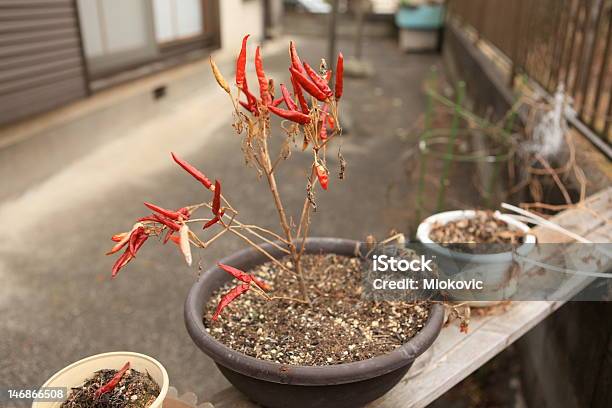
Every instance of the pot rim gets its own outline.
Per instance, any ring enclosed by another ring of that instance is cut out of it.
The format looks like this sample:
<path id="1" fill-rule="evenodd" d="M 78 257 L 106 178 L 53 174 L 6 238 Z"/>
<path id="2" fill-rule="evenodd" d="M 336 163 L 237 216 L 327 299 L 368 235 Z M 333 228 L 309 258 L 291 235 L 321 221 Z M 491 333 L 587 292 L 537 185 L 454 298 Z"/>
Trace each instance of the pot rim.
<path id="1" fill-rule="evenodd" d="M 156 399 L 151 404 L 151 406 L 157 406 L 161 407 L 163 401 L 166 397 L 169 386 L 169 376 L 164 366 L 156 359 L 147 355 L 135 352 L 125 351 L 116 351 L 114 352 L 110 352 L 102 353 L 83 358 L 64 367 L 56 372 L 44 382 L 44 383 L 40 388 L 48 387 L 52 383 L 59 377 L 79 366 L 95 360 L 99 360 L 103 362 L 110 357 L 117 357 L 119 356 L 138 359 L 145 360 L 156 366 L 160 370 L 162 377 L 162 384 L 160 384 L 160 392 Z M 35 401 L 31 407 L 37 407 L 39 403 Z M 100 369 L 107 368 L 109 367 L 100 367 Z M 45 406 L 45 402 L 40 406 Z M 91 373 L 93 376 L 94 372 Z"/>
<path id="2" fill-rule="evenodd" d="M 429 237 L 433 224 L 437 222 L 443 225 L 449 222 L 458 220 L 463 218 L 470 219 L 475 217 L 480 210 L 454 210 L 436 213 L 423 220 L 418 226 L 416 236 L 421 243 L 427 244 L 430 249 L 441 254 L 445 254 L 459 260 L 483 263 L 492 263 L 511 262 L 515 252 L 523 256 L 533 249 L 536 242 L 536 238 L 534 234 L 529 233 L 531 229 L 528 225 L 515 219 L 507 214 L 503 214 L 498 211 L 493 212 L 494 218 L 505 222 L 512 227 L 526 233 L 525 238 L 525 242 L 513 251 L 509 251 L 490 254 L 466 254 L 461 252 L 448 249 L 435 242 Z"/>
<path id="3" fill-rule="evenodd" d="M 221 269 L 216 266 L 205 271 L 190 290 L 185 303 L 184 316 L 187 329 L 195 344 L 218 364 L 244 375 L 262 380 L 278 383 L 288 383 L 296 385 L 331 385 L 355 382 L 381 376 L 411 363 L 420 355 L 428 349 L 437 337 L 443 325 L 444 309 L 442 305 L 435 303 L 431 305 L 429 316 L 422 329 L 407 342 L 389 353 L 361 361 L 325 366 L 309 366 L 287 365 L 256 358 L 231 349 L 207 333 L 203 323 L 203 312 L 196 306 L 208 278 Z M 354 248 L 360 242 L 348 239 L 312 237 L 307 239 L 306 244 L 334 245 L 343 245 Z M 254 248 L 246 248 L 220 261 L 231 265 L 245 255 L 253 253 Z M 263 249 L 272 249 L 271 244 L 264 244 Z"/>

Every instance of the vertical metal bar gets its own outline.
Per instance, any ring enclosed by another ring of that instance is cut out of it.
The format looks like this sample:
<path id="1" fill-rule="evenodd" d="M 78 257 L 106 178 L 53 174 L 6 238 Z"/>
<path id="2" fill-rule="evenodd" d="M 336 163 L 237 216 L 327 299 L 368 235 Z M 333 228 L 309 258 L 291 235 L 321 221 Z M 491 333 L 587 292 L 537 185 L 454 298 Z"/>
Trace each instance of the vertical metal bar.
<path id="1" fill-rule="evenodd" d="M 612 13 L 611 13 L 608 20 L 608 24 L 605 37 L 605 43 L 603 55 L 603 59 L 601 63 L 599 72 L 597 76 L 596 87 L 596 95 L 594 100 L 593 111 L 589 126 L 595 129 L 595 123 L 597 119 L 597 116 L 600 110 L 600 105 L 608 69 L 608 65 L 611 57 L 610 54 L 610 48 L 612 24 Z M 601 136 L 607 137 L 604 132 Z"/>
<path id="2" fill-rule="evenodd" d="M 465 92 L 465 83 L 461 80 L 457 86 L 457 92 L 451 125 L 451 133 L 448 142 L 446 154 L 444 160 L 442 173 L 440 179 L 440 184 L 437 200 L 437 211 L 442 211 L 445 201 L 445 194 L 447 181 L 451 163 L 453 160 L 454 147 L 459 127 L 460 112 Z"/>
<path id="3" fill-rule="evenodd" d="M 571 25 L 571 30 L 570 41 L 568 45 L 568 49 L 569 53 L 566 62 L 564 76 L 564 82 L 566 86 L 566 89 L 569 89 L 570 75 L 571 68 L 572 64 L 572 60 L 574 48 L 575 37 L 577 29 L 581 2 L 583 0 L 576 0 L 576 8 L 572 10 L 572 15 L 575 16 Z"/>
<path id="4" fill-rule="evenodd" d="M 603 5 L 603 0 L 594 0 L 595 4 L 594 4 L 590 14 L 591 26 L 592 30 L 589 30 L 586 45 L 588 48 L 588 53 L 584 63 L 584 68 L 582 69 L 581 80 L 581 105 L 579 111 L 579 115 L 583 117 L 587 103 L 587 97 L 588 87 L 591 77 L 592 67 L 596 46 L 595 37 L 600 24 Z"/>
<path id="5" fill-rule="evenodd" d="M 562 13 L 560 21 L 558 34 L 555 39 L 555 53 L 553 69 L 553 73 L 550 79 L 552 83 L 549 80 L 548 89 L 554 89 L 559 85 L 559 81 L 563 57 L 565 52 L 568 30 L 568 25 L 571 18 L 571 2 L 557 2 L 562 5 Z"/>

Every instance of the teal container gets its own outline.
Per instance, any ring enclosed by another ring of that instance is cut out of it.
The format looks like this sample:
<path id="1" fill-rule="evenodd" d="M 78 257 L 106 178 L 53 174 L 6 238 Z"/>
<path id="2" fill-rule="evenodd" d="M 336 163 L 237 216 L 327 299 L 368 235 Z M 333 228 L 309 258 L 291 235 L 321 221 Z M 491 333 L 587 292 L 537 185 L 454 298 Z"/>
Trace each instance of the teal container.
<path id="1" fill-rule="evenodd" d="M 440 29 L 443 25 L 443 5 L 421 5 L 419 6 L 401 6 L 396 13 L 395 18 L 396 25 L 400 28 L 408 29 L 429 30 Z"/>

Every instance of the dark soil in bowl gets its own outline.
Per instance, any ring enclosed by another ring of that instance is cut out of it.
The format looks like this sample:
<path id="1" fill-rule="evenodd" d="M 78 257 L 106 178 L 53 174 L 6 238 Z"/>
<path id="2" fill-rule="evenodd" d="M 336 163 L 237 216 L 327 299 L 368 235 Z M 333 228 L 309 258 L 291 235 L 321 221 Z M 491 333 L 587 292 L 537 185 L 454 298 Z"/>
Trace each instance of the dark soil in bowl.
<path id="1" fill-rule="evenodd" d="M 225 309 L 217 321 L 210 320 L 220 299 L 236 282 L 230 282 L 215 292 L 205 310 L 204 325 L 211 336 L 232 349 L 256 358 L 284 364 L 311 366 L 325 366 L 359 361 L 389 353 L 406 342 L 420 331 L 429 316 L 430 303 L 376 302 L 363 298 L 361 285 L 363 269 L 362 259 L 332 254 L 304 254 L 302 263 L 312 303 L 312 306 L 289 300 L 268 300 L 251 292 L 239 297 Z M 296 277 L 269 261 L 248 272 L 253 273 L 271 286 L 270 296 L 300 298 L 299 287 Z M 289 267 L 293 266 L 288 259 L 281 259 Z"/>
<path id="2" fill-rule="evenodd" d="M 95 393 L 98 389 L 109 382 L 118 371 L 110 368 L 98 371 L 81 386 L 72 389 L 67 400 L 60 406 L 63 408 L 146 408 L 156 399 L 160 392 L 160 387 L 148 373 L 143 373 L 133 369 L 127 370 L 117 385 L 110 391 L 96 398 Z"/>
<path id="3" fill-rule="evenodd" d="M 434 242 L 442 244 L 446 247 L 461 252 L 479 254 L 490 254 L 511 251 L 524 241 L 524 232 L 513 228 L 504 221 L 495 218 L 492 212 L 488 211 L 477 211 L 475 218 L 457 220 L 442 224 L 434 224 L 429 234 L 429 238 Z"/>

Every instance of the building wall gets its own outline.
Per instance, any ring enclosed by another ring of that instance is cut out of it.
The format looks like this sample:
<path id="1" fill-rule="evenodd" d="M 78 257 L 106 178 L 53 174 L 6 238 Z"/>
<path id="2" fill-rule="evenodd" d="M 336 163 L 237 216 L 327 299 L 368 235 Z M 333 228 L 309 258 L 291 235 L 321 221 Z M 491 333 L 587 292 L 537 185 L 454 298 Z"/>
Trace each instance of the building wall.
<path id="1" fill-rule="evenodd" d="M 251 38 L 256 41 L 261 41 L 264 36 L 264 4 L 263 0 L 221 0 L 220 5 L 221 35 L 221 51 L 224 53 L 235 53 L 240 46 L 242 38 L 246 34 L 251 34 Z"/>

